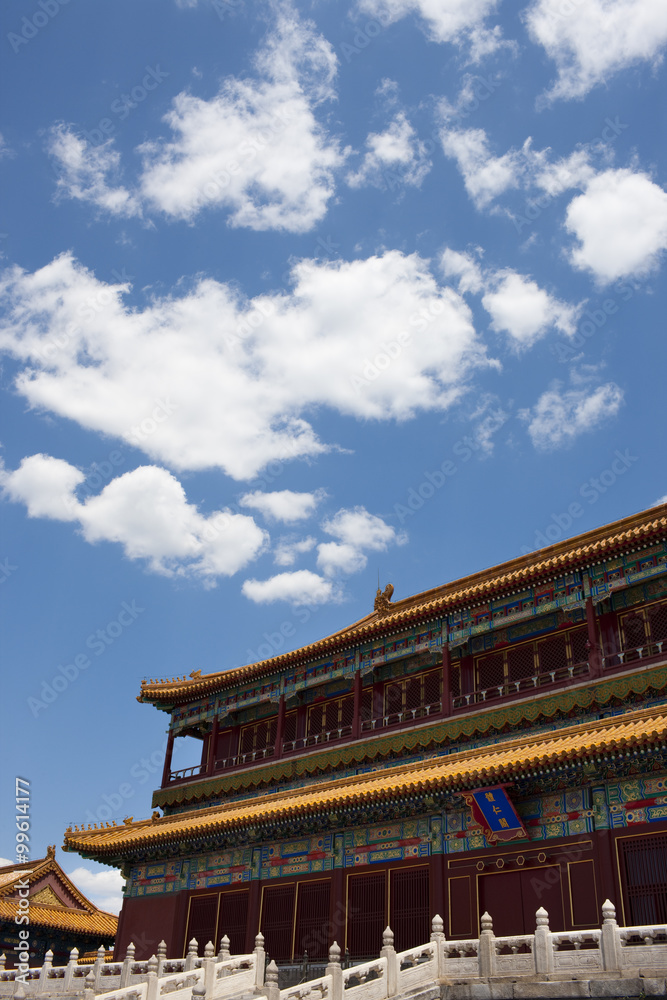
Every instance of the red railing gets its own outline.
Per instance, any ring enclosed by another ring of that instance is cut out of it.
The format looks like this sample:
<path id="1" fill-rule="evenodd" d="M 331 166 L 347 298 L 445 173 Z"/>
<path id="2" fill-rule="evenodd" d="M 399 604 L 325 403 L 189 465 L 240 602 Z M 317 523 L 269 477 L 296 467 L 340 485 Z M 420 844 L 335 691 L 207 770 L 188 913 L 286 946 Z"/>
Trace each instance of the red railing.
<path id="1" fill-rule="evenodd" d="M 453 709 L 456 711 L 500 699 L 527 693 L 543 687 L 560 685 L 585 676 L 590 673 L 590 667 L 588 661 L 576 664 L 568 665 L 515 680 L 506 680 L 501 683 L 453 697 Z"/>

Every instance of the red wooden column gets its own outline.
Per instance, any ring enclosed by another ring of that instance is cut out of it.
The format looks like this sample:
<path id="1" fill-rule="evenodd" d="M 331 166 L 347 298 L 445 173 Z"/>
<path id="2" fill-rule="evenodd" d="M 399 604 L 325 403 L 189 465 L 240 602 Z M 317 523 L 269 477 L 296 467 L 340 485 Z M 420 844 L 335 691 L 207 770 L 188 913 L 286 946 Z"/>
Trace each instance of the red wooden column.
<path id="1" fill-rule="evenodd" d="M 598 676 L 602 673 L 602 668 L 601 653 L 598 640 L 595 610 L 593 605 L 592 596 L 586 597 L 586 615 L 588 635 L 590 675 L 593 677 Z"/>
<path id="2" fill-rule="evenodd" d="M 218 716 L 215 717 L 213 721 L 212 728 L 209 738 L 207 766 L 206 776 L 211 776 L 214 774 L 215 766 L 217 741 L 219 729 L 219 723 Z"/>
<path id="3" fill-rule="evenodd" d="M 345 868 L 334 868 L 332 872 L 328 929 L 328 948 L 332 946 L 335 940 L 338 944 L 344 954 L 346 934 L 346 919 Z"/>
<path id="4" fill-rule="evenodd" d="M 445 921 L 445 859 L 443 854 L 433 854 L 429 859 L 430 905 L 431 903 L 430 921 L 437 914 Z"/>
<path id="5" fill-rule="evenodd" d="M 162 787 L 164 787 L 170 782 L 172 755 L 173 751 L 174 735 L 173 730 L 169 729 L 168 738 L 165 756 L 162 779 Z"/>
<path id="6" fill-rule="evenodd" d="M 249 954 L 253 951 L 255 944 L 255 938 L 260 929 L 261 881 L 258 879 L 252 879 L 249 884 L 249 890 L 248 913 L 246 929 L 245 954 Z"/>
<path id="7" fill-rule="evenodd" d="M 448 716 L 452 714 L 451 679 L 451 657 L 448 643 L 444 643 L 442 651 L 442 714 Z"/>
<path id="8" fill-rule="evenodd" d="M 278 758 L 282 756 L 283 750 L 283 739 L 285 715 L 285 695 L 281 693 L 279 702 L 275 742 L 275 752 L 274 756 Z"/>
<path id="9" fill-rule="evenodd" d="M 361 731 L 361 711 L 362 689 L 362 679 L 360 670 L 357 669 L 354 674 L 353 691 L 354 700 L 353 709 L 352 739 L 359 739 Z"/>

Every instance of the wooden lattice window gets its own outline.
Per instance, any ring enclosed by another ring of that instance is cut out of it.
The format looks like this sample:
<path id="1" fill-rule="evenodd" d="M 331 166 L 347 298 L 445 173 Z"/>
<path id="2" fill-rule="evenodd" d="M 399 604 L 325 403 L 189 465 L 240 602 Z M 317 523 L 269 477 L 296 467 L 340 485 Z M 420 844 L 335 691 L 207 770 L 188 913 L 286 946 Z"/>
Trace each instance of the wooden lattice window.
<path id="1" fill-rule="evenodd" d="M 265 751 L 274 749 L 275 745 L 277 726 L 277 717 L 273 716 L 269 719 L 242 727 L 240 752 L 241 756 L 250 755 L 265 755 Z"/>
<path id="2" fill-rule="evenodd" d="M 623 861 L 622 867 L 626 908 L 626 922 L 629 926 L 662 924 L 667 922 L 667 832 L 653 835 L 618 840 Z"/>
<path id="3" fill-rule="evenodd" d="M 309 709 L 307 734 L 309 738 L 322 737 L 326 736 L 330 740 L 350 733 L 354 711 L 354 699 L 352 695 L 342 698 L 332 699 L 315 704 Z"/>
<path id="4" fill-rule="evenodd" d="M 521 645 L 515 648 L 510 648 L 507 655 L 508 663 L 508 679 L 513 682 L 528 678 L 533 676 L 535 672 L 535 661 L 533 643 Z"/>
<path id="5" fill-rule="evenodd" d="M 551 673 L 563 667 L 567 662 L 567 655 L 566 638 L 564 634 L 560 634 L 548 638 L 538 643 L 538 660 L 540 673 Z"/>
<path id="6" fill-rule="evenodd" d="M 504 685 L 504 659 L 502 653 L 496 653 L 480 657 L 477 661 L 477 667 L 476 688 L 483 690 Z"/>
<path id="7" fill-rule="evenodd" d="M 439 706 L 441 695 L 441 670 L 437 669 L 411 676 L 406 678 L 393 680 L 384 686 L 384 716 L 391 722 L 422 717 L 433 706 Z"/>

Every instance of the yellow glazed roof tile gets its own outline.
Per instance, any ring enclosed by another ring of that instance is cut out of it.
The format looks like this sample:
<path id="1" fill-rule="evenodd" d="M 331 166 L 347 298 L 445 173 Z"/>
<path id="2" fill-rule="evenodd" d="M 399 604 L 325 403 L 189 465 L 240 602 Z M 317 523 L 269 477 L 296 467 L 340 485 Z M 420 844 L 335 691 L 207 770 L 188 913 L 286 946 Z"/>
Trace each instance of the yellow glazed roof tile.
<path id="1" fill-rule="evenodd" d="M 187 677 L 142 682 L 138 701 L 178 703 L 205 696 L 215 691 L 248 682 L 289 666 L 368 639 L 380 630 L 384 632 L 391 628 L 407 627 L 413 621 L 444 613 L 454 608 L 482 602 L 492 594 L 525 587 L 530 580 L 546 579 L 548 575 L 579 564 L 592 564 L 605 558 L 609 553 L 628 545 L 667 534 L 667 503 L 656 507 L 511 561 L 450 583 L 393 603 L 388 613 L 373 612 L 351 625 L 329 636 L 296 650 L 238 668 L 201 676 L 199 670 Z"/>
<path id="2" fill-rule="evenodd" d="M 118 826 L 89 829 L 69 828 L 65 836 L 65 849 L 92 855 L 122 855 L 144 847 L 189 839 L 236 827 L 253 827 L 282 818 L 304 815 L 404 796 L 411 793 L 451 787 L 473 787 L 503 780 L 515 774 L 563 762 L 657 742 L 667 737 L 667 707 L 634 712 L 557 732 L 504 740 L 501 744 L 464 751 L 447 756 L 317 785 L 312 787 L 261 796 L 240 802 L 236 800 L 211 808 Z"/>
<path id="3" fill-rule="evenodd" d="M 63 907 L 37 904 L 31 903 L 29 912 L 31 925 L 47 927 L 62 930 L 68 932 L 77 932 L 83 934 L 98 934 L 110 939 L 115 937 L 117 929 L 118 919 L 115 915 L 99 910 L 94 913 Z M 0 919 L 13 920 L 18 911 L 17 902 L 3 897 L 0 901 Z"/>

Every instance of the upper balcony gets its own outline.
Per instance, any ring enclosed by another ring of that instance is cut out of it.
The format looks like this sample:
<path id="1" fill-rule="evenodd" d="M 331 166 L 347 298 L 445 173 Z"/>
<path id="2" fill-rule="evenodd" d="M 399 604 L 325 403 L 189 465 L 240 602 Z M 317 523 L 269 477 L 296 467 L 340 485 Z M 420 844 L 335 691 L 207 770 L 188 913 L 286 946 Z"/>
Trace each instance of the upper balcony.
<path id="1" fill-rule="evenodd" d="M 667 600 L 596 619 L 593 644 L 589 625 L 563 623 L 560 628 L 537 639 L 495 646 L 492 650 L 443 657 L 443 663 L 400 678 L 374 679 L 363 687 L 360 676 L 354 693 L 286 710 L 282 709 L 262 721 L 218 730 L 205 737 L 201 763 L 182 769 L 165 768 L 162 788 L 251 767 L 267 761 L 295 757 L 329 745 L 365 741 L 383 733 L 423 726 L 438 720 L 479 712 L 483 708 L 522 700 L 577 685 L 659 663 L 667 657 Z"/>

